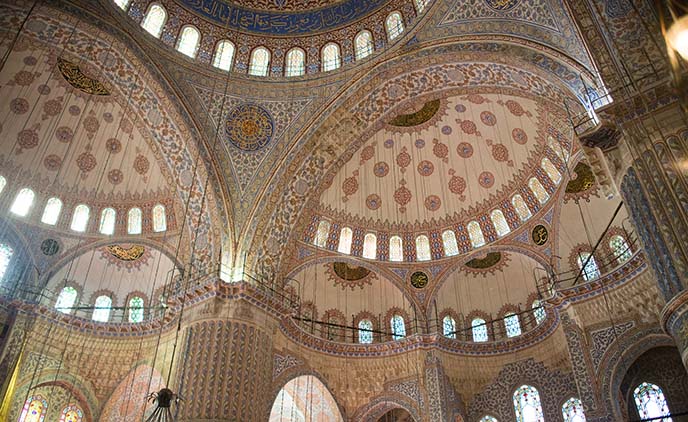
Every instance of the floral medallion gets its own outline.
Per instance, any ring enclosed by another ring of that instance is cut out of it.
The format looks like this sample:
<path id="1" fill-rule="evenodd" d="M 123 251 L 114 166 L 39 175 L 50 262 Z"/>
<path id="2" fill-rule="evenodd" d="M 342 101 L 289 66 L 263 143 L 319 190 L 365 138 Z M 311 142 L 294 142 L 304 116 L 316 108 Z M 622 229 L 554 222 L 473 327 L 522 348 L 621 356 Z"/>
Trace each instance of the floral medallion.
<path id="1" fill-rule="evenodd" d="M 260 106 L 255 104 L 243 104 L 234 108 L 227 117 L 225 128 L 228 141 L 237 148 L 244 151 L 256 151 L 261 149 L 267 145 L 271 140 L 273 136 L 275 127 L 274 122 L 269 112 Z"/>

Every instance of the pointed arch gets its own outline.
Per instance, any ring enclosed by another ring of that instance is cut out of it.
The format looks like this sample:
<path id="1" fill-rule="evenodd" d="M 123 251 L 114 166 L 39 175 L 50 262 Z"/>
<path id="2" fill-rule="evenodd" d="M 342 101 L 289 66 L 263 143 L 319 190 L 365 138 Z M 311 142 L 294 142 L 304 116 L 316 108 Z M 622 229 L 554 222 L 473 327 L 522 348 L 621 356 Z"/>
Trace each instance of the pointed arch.
<path id="1" fill-rule="evenodd" d="M 370 31 L 366 30 L 363 30 L 358 33 L 354 39 L 355 52 L 355 56 L 356 60 L 360 60 L 365 58 L 369 56 L 373 53 L 374 48 L 373 37 Z"/>
<path id="2" fill-rule="evenodd" d="M 150 6 L 141 24 L 142 28 L 155 37 L 159 39 L 162 32 L 167 19 L 167 13 L 165 9 L 162 5 L 157 3 L 150 4 Z"/>
<path id="3" fill-rule="evenodd" d="M 387 17 L 385 21 L 385 27 L 389 41 L 393 40 L 400 36 L 404 30 L 404 24 L 402 14 L 398 11 L 392 11 Z"/>
<path id="4" fill-rule="evenodd" d="M 523 385 L 516 389 L 513 395 L 513 404 L 517 422 L 544 422 L 544 417 L 539 393 L 536 388 L 528 385 Z"/>
<path id="5" fill-rule="evenodd" d="M 191 58 L 195 58 L 197 54 L 200 45 L 201 35 L 198 29 L 191 25 L 185 25 L 182 29 L 178 38 L 177 45 L 177 51 Z"/>
<path id="6" fill-rule="evenodd" d="M 302 375 L 294 378 L 287 382 L 277 393 L 270 411 L 269 422 L 291 422 L 295 416 L 297 420 L 319 420 L 316 415 L 324 416 L 328 421 L 337 422 L 343 422 L 343 418 L 338 406 L 332 394 L 322 381 L 317 377 L 313 375 Z M 308 405 L 316 402 L 320 404 L 317 407 Z"/>

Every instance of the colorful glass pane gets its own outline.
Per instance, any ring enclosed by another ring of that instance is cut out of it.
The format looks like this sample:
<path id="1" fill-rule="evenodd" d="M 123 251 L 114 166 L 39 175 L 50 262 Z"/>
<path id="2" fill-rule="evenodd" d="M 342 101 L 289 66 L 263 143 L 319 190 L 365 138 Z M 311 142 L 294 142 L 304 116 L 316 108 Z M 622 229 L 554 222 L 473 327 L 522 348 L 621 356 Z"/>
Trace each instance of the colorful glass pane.
<path id="1" fill-rule="evenodd" d="M 129 301 L 129 322 L 134 323 L 139 323 L 143 321 L 144 315 L 144 299 L 138 296 L 134 296 Z"/>
<path id="2" fill-rule="evenodd" d="M 60 419 L 60 422 L 82 422 L 83 418 L 83 412 L 77 405 L 71 404 L 63 409 Z"/>
<path id="3" fill-rule="evenodd" d="M 403 245 L 401 237 L 397 236 L 393 236 L 390 238 L 389 253 L 389 260 L 395 262 L 399 262 L 403 261 Z"/>
<path id="4" fill-rule="evenodd" d="M 141 26 L 148 32 L 155 37 L 159 38 L 162 32 L 163 27 L 165 23 L 167 15 L 165 10 L 162 6 L 158 4 L 154 4 L 149 8 L 148 12 L 142 22 Z"/>
<path id="5" fill-rule="evenodd" d="M 451 256 L 458 255 L 459 252 L 457 243 L 456 236 L 453 230 L 447 230 L 442 233 L 442 238 L 444 250 L 446 256 Z"/>
<path id="6" fill-rule="evenodd" d="M 20 190 L 11 206 L 10 211 L 15 215 L 23 217 L 27 215 L 33 203 L 35 196 L 34 191 L 28 188 L 23 188 L 25 189 Z"/>
<path id="7" fill-rule="evenodd" d="M 140 208 L 131 208 L 128 213 L 128 224 L 127 226 L 128 234 L 141 234 L 142 230 L 142 212 Z"/>
<path id="8" fill-rule="evenodd" d="M 43 422 L 48 408 L 47 400 L 40 395 L 34 396 L 29 396 L 26 401 L 23 407 L 18 422 Z"/>
<path id="9" fill-rule="evenodd" d="M 490 216 L 498 236 L 500 237 L 504 236 L 509 233 L 511 230 L 508 224 L 502 211 L 498 209 L 492 211 Z"/>
<path id="10" fill-rule="evenodd" d="M 562 405 L 562 411 L 564 422 L 586 422 L 586 419 L 582 403 L 579 399 L 573 397 L 568 400 Z"/>
<path id="11" fill-rule="evenodd" d="M 391 12 L 388 16 L 385 22 L 385 25 L 388 37 L 390 41 L 396 38 L 403 33 L 404 29 L 403 19 L 399 12 Z"/>
<path id="12" fill-rule="evenodd" d="M 362 319 L 364 320 L 359 321 L 358 327 L 359 329 L 358 333 L 359 337 L 359 343 L 364 344 L 371 344 L 373 341 L 373 325 L 371 321 L 367 319 Z"/>
<path id="13" fill-rule="evenodd" d="M 182 31 L 178 43 L 177 50 L 183 54 L 189 57 L 194 58 L 196 55 L 200 40 L 200 35 L 199 31 L 195 28 L 190 26 L 186 26 Z"/>
<path id="14" fill-rule="evenodd" d="M 522 221 L 528 220 L 532 215 L 530 210 L 520 194 L 517 194 L 512 197 L 512 204 L 517 213 Z"/>
<path id="15" fill-rule="evenodd" d="M 167 230 L 166 219 L 166 214 L 164 206 L 158 203 L 153 209 L 153 228 L 154 232 L 161 232 Z"/>
<path id="16" fill-rule="evenodd" d="M 112 208 L 106 208 L 102 210 L 99 228 L 99 232 L 103 234 L 110 235 L 114 234 L 115 230 L 116 218 L 116 211 Z"/>
<path id="17" fill-rule="evenodd" d="M 338 252 L 348 254 L 350 254 L 351 250 L 353 233 L 352 229 L 348 227 L 345 227 L 341 229 L 339 242 L 338 247 Z"/>
<path id="18" fill-rule="evenodd" d="M 447 315 L 443 318 L 443 335 L 448 338 L 455 339 L 456 339 L 456 324 L 455 320 L 451 316 Z"/>
<path id="19" fill-rule="evenodd" d="M 330 225 L 329 221 L 325 220 L 321 220 L 318 225 L 317 231 L 314 240 L 314 244 L 319 247 L 325 247 L 327 242 L 327 237 L 328 239 L 330 229 Z"/>
<path id="20" fill-rule="evenodd" d="M 612 251 L 615 258 L 621 263 L 628 261 L 632 256 L 632 252 L 628 244 L 623 236 L 619 235 L 614 235 L 610 240 L 610 247 Z"/>
<path id="21" fill-rule="evenodd" d="M 79 205 L 77 205 L 72 216 L 71 229 L 78 232 L 84 232 L 87 228 L 90 212 L 89 206 L 82 204 Z"/>
<path id="22" fill-rule="evenodd" d="M 391 318 L 391 322 L 392 334 L 393 340 L 400 340 L 406 336 L 405 323 L 403 317 L 399 315 L 395 315 Z"/>
<path id="23" fill-rule="evenodd" d="M 56 301 L 55 305 L 55 309 L 60 312 L 67 314 L 71 313 L 77 298 L 78 293 L 77 293 L 76 289 L 70 286 L 65 286 L 61 291 Z"/>
<path id="24" fill-rule="evenodd" d="M 477 248 L 486 244 L 483 233 L 481 228 L 479 224 L 475 221 L 468 222 L 467 228 L 470 240 L 473 247 Z"/>
<path id="25" fill-rule="evenodd" d="M 230 70 L 232 65 L 235 48 L 234 44 L 228 40 L 223 40 L 217 44 L 216 51 L 213 60 L 213 66 L 226 71 Z"/>
<path id="26" fill-rule="evenodd" d="M 368 31 L 362 31 L 356 36 L 354 41 L 355 47 L 355 51 L 356 59 L 359 60 L 364 58 L 372 54 L 373 50 L 373 41 L 371 33 Z"/>
<path id="27" fill-rule="evenodd" d="M 549 198 L 549 194 L 547 192 L 544 188 L 539 180 L 533 177 L 529 181 L 528 185 L 535 196 L 541 204 L 545 204 Z"/>
<path id="28" fill-rule="evenodd" d="M 339 68 L 341 64 L 340 50 L 338 45 L 333 43 L 329 43 L 323 48 L 322 53 L 322 71 L 330 71 Z"/>
<path id="29" fill-rule="evenodd" d="M 504 321 L 507 337 L 515 337 L 520 335 L 522 331 L 521 330 L 520 321 L 518 315 L 511 313 L 507 313 L 505 316 Z"/>
<path id="30" fill-rule="evenodd" d="M 62 206 L 62 202 L 59 198 L 53 197 L 48 200 L 44 209 L 43 214 L 41 218 L 41 222 L 51 225 L 55 225 L 58 221 Z"/>
<path id="31" fill-rule="evenodd" d="M 249 74 L 256 76 L 267 76 L 269 67 L 270 57 L 270 52 L 266 48 L 262 47 L 258 47 L 252 52 L 249 67 Z"/>
<path id="32" fill-rule="evenodd" d="M 513 399 L 516 418 L 517 422 L 544 422 L 544 418 L 539 393 L 533 386 L 523 385 L 514 392 Z"/>
<path id="33" fill-rule="evenodd" d="M 94 304 L 94 308 L 92 318 L 94 321 L 103 322 L 108 322 L 112 304 L 112 299 L 108 296 L 102 295 L 97 297 Z"/>
<path id="34" fill-rule="evenodd" d="M 295 48 L 290 50 L 287 54 L 286 59 L 286 64 L 285 75 L 288 77 L 299 76 L 304 75 L 305 71 L 305 53 L 300 48 Z"/>
<path id="35" fill-rule="evenodd" d="M 665 397 L 661 388 L 654 384 L 643 382 L 635 388 L 633 395 L 638 412 L 641 419 L 662 418 L 660 419 L 656 419 L 657 422 L 672 422 L 672 418 L 668 417 L 660 418 L 663 416 L 667 416 L 671 414 Z"/>
<path id="36" fill-rule="evenodd" d="M 473 342 L 484 342 L 488 341 L 488 333 L 486 324 L 485 320 L 480 318 L 476 318 L 471 321 L 472 332 Z"/>
<path id="37" fill-rule="evenodd" d="M 545 309 L 542 305 L 542 304 L 539 300 L 535 300 L 532 304 L 532 308 L 537 324 L 539 324 L 543 322 L 546 318 L 546 313 Z"/>
<path id="38" fill-rule="evenodd" d="M 584 280 L 588 281 L 596 279 L 600 277 L 600 272 L 595 259 L 590 253 L 584 252 L 580 253 L 577 260 L 579 269 L 583 269 L 582 274 Z M 582 268 L 585 263 L 585 269 Z"/>
<path id="39" fill-rule="evenodd" d="M 486 415 L 482 417 L 479 422 L 497 422 L 499 421 L 495 418 L 491 416 L 487 415 Z"/>
<path id="40" fill-rule="evenodd" d="M 375 259 L 377 250 L 377 236 L 372 233 L 367 233 L 364 238 L 363 249 L 363 257 L 369 259 Z"/>
<path id="41" fill-rule="evenodd" d="M 428 237 L 425 235 L 420 235 L 416 237 L 416 245 L 417 261 L 427 261 L 431 259 L 430 245 Z"/>
<path id="42" fill-rule="evenodd" d="M 541 166 L 545 171 L 554 184 L 558 184 L 561 180 L 561 174 L 554 164 L 545 156 L 541 161 Z"/>
<path id="43" fill-rule="evenodd" d="M 4 244 L 0 244 L 0 281 L 2 281 L 9 267 L 10 262 L 14 252 L 12 248 L 8 245 L 3 243 Z"/>

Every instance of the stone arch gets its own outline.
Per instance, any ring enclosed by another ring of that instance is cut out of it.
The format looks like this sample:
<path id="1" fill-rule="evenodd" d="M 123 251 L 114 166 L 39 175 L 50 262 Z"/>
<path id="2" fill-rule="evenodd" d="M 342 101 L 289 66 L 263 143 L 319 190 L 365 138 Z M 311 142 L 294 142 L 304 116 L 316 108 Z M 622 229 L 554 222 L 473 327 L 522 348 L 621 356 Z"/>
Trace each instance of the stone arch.
<path id="1" fill-rule="evenodd" d="M 298 413 L 304 416 L 304 420 L 321 420 L 317 417 L 324 416 L 329 421 L 344 422 L 345 414 L 335 397 L 322 376 L 315 372 L 302 367 L 290 370 L 279 379 L 286 382 L 277 383 L 273 390 L 273 399 L 270 403 L 269 422 L 283 422 L 291 421 L 291 414 Z M 290 415 L 289 419 L 283 419 L 286 414 Z M 312 406 L 316 402 L 316 409 Z"/>
<path id="2" fill-rule="evenodd" d="M 147 407 L 146 396 L 150 393 L 157 391 L 164 386 L 164 381 L 159 371 L 145 363 L 142 363 L 134 368 L 125 376 L 114 390 L 110 393 L 109 398 L 102 409 L 99 420 L 105 422 L 127 420 L 141 420 Z"/>
<path id="3" fill-rule="evenodd" d="M 414 421 L 422 421 L 418 408 L 418 403 L 413 402 L 411 399 L 400 394 L 391 392 L 387 392 L 378 396 L 366 404 L 360 407 L 355 413 L 352 420 L 364 422 L 377 422 L 382 416 L 395 409 L 401 409 L 409 413 Z"/>

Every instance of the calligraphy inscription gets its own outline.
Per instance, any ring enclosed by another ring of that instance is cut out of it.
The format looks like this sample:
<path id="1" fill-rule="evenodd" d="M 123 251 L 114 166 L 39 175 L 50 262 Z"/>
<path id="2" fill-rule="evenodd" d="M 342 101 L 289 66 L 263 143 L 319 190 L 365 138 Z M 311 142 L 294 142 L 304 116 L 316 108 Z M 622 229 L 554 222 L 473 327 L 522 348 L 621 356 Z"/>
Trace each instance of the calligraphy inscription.
<path id="1" fill-rule="evenodd" d="M 538 225 L 533 228 L 532 234 L 532 240 L 536 245 L 541 246 L 547 243 L 549 235 L 548 231 L 544 225 Z"/>
<path id="2" fill-rule="evenodd" d="M 126 249 L 119 245 L 111 245 L 107 247 L 108 251 L 115 257 L 123 261 L 134 261 L 140 258 L 144 255 L 145 250 L 144 246 L 140 245 L 133 245 Z"/>
<path id="3" fill-rule="evenodd" d="M 58 58 L 58 67 L 62 75 L 67 82 L 75 88 L 92 95 L 106 96 L 111 95 L 109 91 L 104 85 L 104 84 L 97 80 L 89 77 L 84 74 L 79 67 L 79 66 L 64 59 Z"/>
<path id="4" fill-rule="evenodd" d="M 416 271 L 418 272 L 414 272 L 411 276 L 411 285 L 415 288 L 421 289 L 425 287 L 428 283 L 429 280 L 427 274 L 421 271 Z"/>

